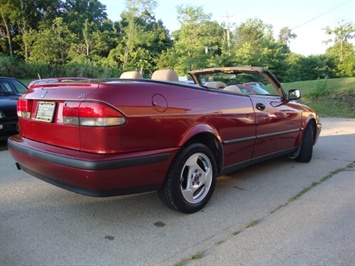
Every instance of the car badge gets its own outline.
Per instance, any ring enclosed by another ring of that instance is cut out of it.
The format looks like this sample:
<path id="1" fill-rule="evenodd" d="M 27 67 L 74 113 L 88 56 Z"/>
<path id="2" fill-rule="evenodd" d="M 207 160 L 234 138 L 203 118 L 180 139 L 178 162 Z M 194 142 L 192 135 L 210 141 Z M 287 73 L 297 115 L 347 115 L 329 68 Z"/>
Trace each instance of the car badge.
<path id="1" fill-rule="evenodd" d="M 43 91 L 41 95 L 41 98 L 43 98 L 47 95 L 48 91 Z"/>

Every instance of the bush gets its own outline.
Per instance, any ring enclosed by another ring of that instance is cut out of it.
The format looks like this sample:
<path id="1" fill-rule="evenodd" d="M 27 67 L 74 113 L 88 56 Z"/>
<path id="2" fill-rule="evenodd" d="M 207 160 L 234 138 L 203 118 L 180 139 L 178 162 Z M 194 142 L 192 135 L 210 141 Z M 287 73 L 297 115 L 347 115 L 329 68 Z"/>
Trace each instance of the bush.
<path id="1" fill-rule="evenodd" d="M 316 88 L 314 90 L 310 91 L 309 96 L 310 97 L 316 98 L 322 96 L 326 96 L 330 94 L 331 90 L 328 86 L 328 80 L 326 79 L 322 80 L 321 80 L 316 84 Z"/>
<path id="2" fill-rule="evenodd" d="M 0 76 L 4 76 L 13 77 L 20 79 L 33 79 L 53 77 L 77 77 L 100 78 L 117 78 L 121 72 L 120 69 L 102 65 L 95 65 L 89 61 L 84 63 L 76 62 L 72 62 L 68 64 L 64 65 L 49 65 L 42 63 L 33 62 L 25 63 L 22 59 L 14 58 L 10 58 L 9 56 L 0 54 Z"/>
<path id="3" fill-rule="evenodd" d="M 23 61 L 15 57 L 13 58 L 3 55 L 0 54 L 0 76 L 14 77 L 19 79 L 27 77 L 28 73 L 27 72 L 24 64 Z"/>
<path id="4" fill-rule="evenodd" d="M 89 64 L 68 63 L 70 64 L 68 64 L 64 66 L 64 70 L 65 76 L 72 77 L 70 76 L 77 77 L 100 78 L 104 78 L 117 77 L 117 73 L 116 75 L 114 75 L 115 69 L 99 66 L 94 66 L 90 64 Z"/>

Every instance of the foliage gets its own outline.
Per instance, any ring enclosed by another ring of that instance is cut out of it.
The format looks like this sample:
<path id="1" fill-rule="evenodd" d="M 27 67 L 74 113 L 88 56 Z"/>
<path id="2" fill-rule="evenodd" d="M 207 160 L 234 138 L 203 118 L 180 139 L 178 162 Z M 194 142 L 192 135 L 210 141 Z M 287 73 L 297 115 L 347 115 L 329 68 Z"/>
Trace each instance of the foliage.
<path id="1" fill-rule="evenodd" d="M 216 59 L 222 54 L 223 44 L 223 39 L 221 40 L 220 36 L 223 35 L 224 30 L 218 23 L 210 20 L 211 15 L 204 14 L 201 7 L 196 8 L 191 6 L 178 6 L 179 20 L 181 24 L 181 28 L 173 33 L 174 39 L 174 43 L 173 48 L 166 53 L 162 54 L 158 61 L 158 66 L 174 68 L 180 75 L 185 75 L 190 70 L 215 66 L 219 66 Z"/>
<path id="2" fill-rule="evenodd" d="M 31 35 L 28 39 L 28 44 L 32 47 L 30 56 L 28 62 L 34 62 L 43 63 L 49 65 L 64 65 L 67 61 L 68 56 L 68 52 L 70 48 L 70 43 L 76 38 L 70 31 L 67 26 L 63 22 L 63 18 L 57 17 L 59 18 L 54 19 L 51 27 L 47 27 L 47 25 L 41 25 L 38 32 L 31 32 Z M 53 36 L 57 36 L 54 39 Z"/>
<path id="3" fill-rule="evenodd" d="M 345 51 L 349 49 L 346 47 L 349 43 L 349 40 L 354 38 L 355 36 L 355 26 L 353 23 L 349 22 L 341 21 L 340 23 L 339 21 L 339 26 L 332 29 L 329 27 L 327 27 L 323 30 L 325 30 L 326 34 L 334 36 L 334 37 L 327 40 L 326 39 L 325 43 L 335 42 L 333 43 L 338 44 L 338 48 L 337 50 L 339 57 L 339 61 L 342 62 L 344 58 Z"/>
<path id="4" fill-rule="evenodd" d="M 298 36 L 290 31 L 292 30 L 287 27 L 285 27 L 281 29 L 279 35 L 279 41 L 282 43 L 287 45 L 290 41 L 290 39 L 294 39 Z"/>
<path id="5" fill-rule="evenodd" d="M 323 96 L 326 96 L 330 94 L 331 93 L 331 89 L 328 86 L 328 84 L 327 79 L 323 79 L 325 80 L 320 80 L 316 85 L 315 89 L 310 92 L 309 95 L 311 98 L 315 98 Z"/>
<path id="6" fill-rule="evenodd" d="M 259 19 L 249 19 L 232 27 L 211 20 L 211 14 L 206 14 L 201 7 L 179 5 L 177 9 L 180 28 L 171 34 L 161 21 L 155 18 L 154 11 L 157 6 L 157 0 L 125 0 L 125 9 L 121 14 L 120 20 L 113 22 L 107 18 L 106 7 L 98 0 L 0 0 L 0 74 L 20 77 L 75 75 L 94 77 L 118 77 L 122 71 L 133 70 L 142 70 L 145 77 L 149 77 L 154 70 L 161 68 L 173 68 L 182 76 L 192 69 L 236 65 L 256 65 L 268 68 L 283 82 L 340 77 L 355 77 L 355 46 L 348 41 L 354 37 L 355 28 L 352 23 L 341 21 L 337 27 L 324 29 L 331 39 L 324 41 L 332 45 L 324 55 L 312 55 L 307 57 L 292 53 L 287 45 L 297 37 L 288 27 L 281 28 L 277 41 L 273 36 L 272 25 L 266 24 Z"/>
<path id="7" fill-rule="evenodd" d="M 355 51 L 354 45 L 353 45 L 348 41 L 355 38 L 355 25 L 350 22 L 340 21 L 338 27 L 331 29 L 329 26 L 324 29 L 326 33 L 332 37 L 324 42 L 327 43 L 334 43 L 334 45 L 327 50 L 327 54 L 332 55 L 337 65 L 338 75 L 341 77 L 346 76 L 350 77 L 355 76 L 355 65 L 354 61 Z"/>

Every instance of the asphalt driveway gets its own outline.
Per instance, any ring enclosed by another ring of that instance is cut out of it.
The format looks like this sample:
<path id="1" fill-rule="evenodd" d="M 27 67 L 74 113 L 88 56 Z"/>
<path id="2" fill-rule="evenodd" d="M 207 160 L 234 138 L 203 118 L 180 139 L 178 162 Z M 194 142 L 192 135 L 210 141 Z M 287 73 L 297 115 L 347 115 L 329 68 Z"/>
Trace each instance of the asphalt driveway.
<path id="1" fill-rule="evenodd" d="M 326 118 L 321 120 L 323 124 L 322 134 L 314 150 L 314 157 L 310 163 L 305 164 L 284 158 L 275 159 L 219 178 L 214 195 L 208 205 L 200 212 L 188 215 L 170 210 L 161 203 L 156 193 L 107 198 L 93 198 L 75 194 L 48 184 L 16 169 L 14 162 L 7 150 L 0 153 L 0 265 L 193 265 L 286 265 L 302 265 L 355 265 L 355 173 L 355 119 L 332 119 Z"/>

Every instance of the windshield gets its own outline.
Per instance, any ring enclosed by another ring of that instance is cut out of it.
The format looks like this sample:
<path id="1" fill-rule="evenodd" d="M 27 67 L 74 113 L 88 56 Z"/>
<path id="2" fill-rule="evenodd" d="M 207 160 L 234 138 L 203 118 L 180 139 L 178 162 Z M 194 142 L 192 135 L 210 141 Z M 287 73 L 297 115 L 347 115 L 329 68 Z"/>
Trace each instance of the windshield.
<path id="1" fill-rule="evenodd" d="M 242 72 L 226 73 L 221 71 L 221 72 L 206 73 L 202 73 L 197 76 L 201 85 L 211 88 L 220 89 L 224 89 L 230 86 L 237 86 L 239 91 L 243 94 L 254 95 L 278 95 L 278 93 L 275 89 L 265 77 L 259 73 L 255 72 Z"/>

